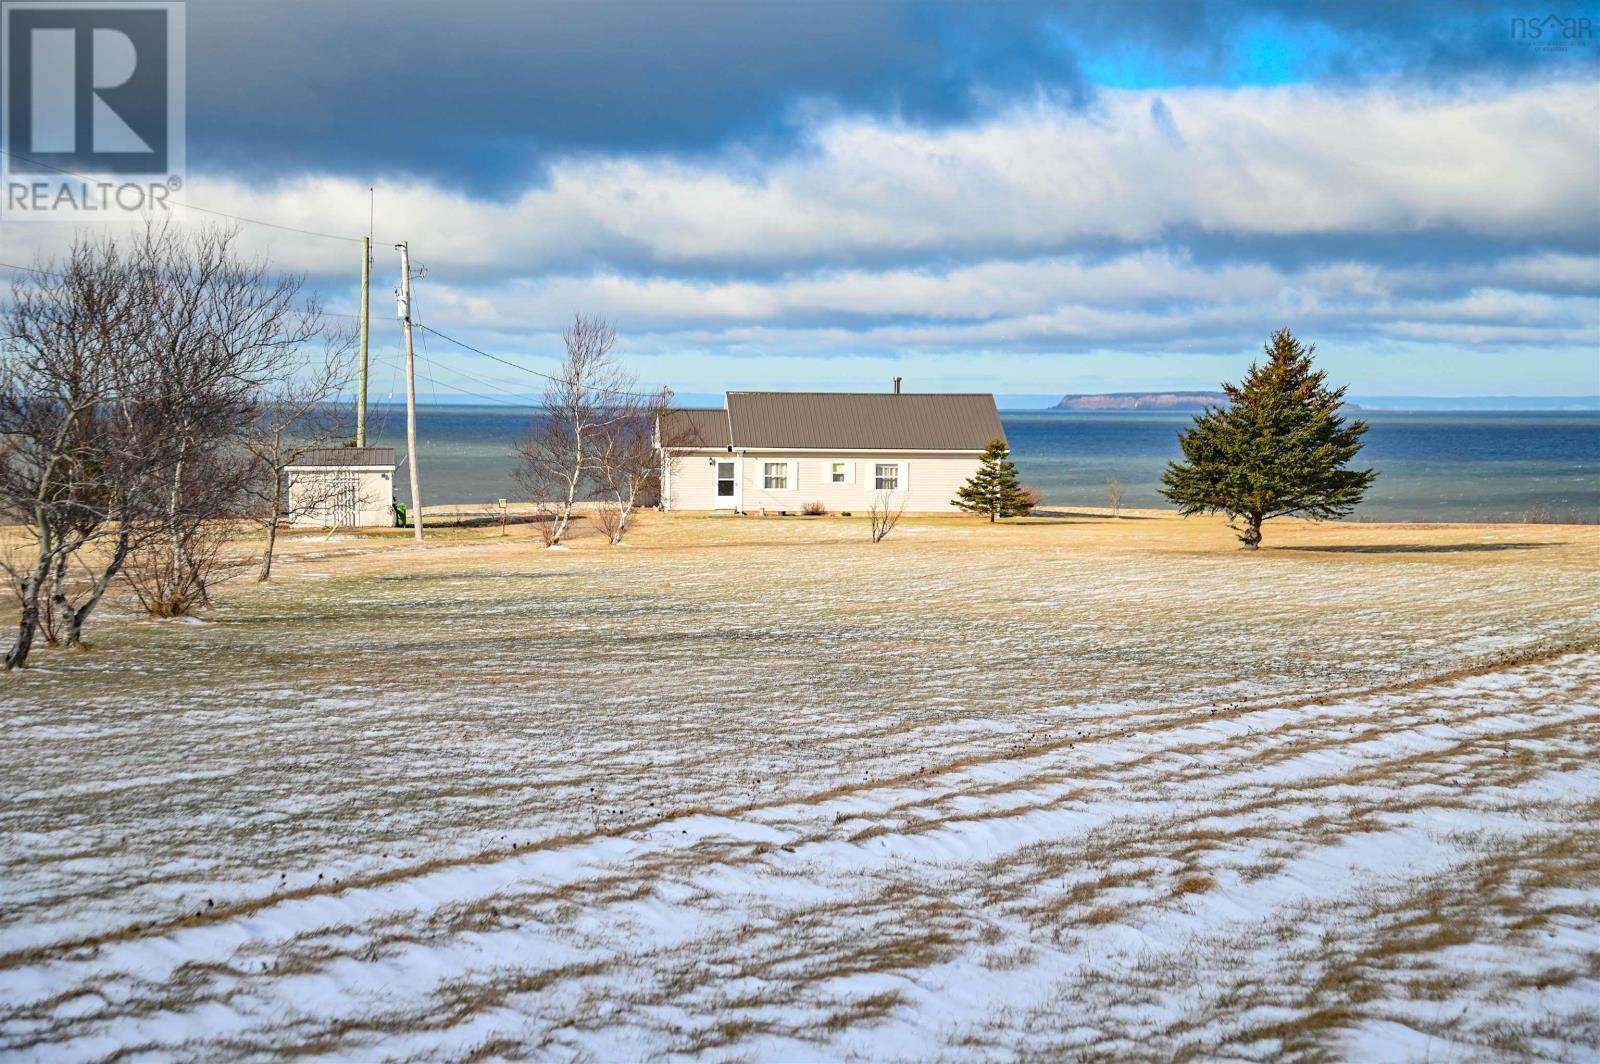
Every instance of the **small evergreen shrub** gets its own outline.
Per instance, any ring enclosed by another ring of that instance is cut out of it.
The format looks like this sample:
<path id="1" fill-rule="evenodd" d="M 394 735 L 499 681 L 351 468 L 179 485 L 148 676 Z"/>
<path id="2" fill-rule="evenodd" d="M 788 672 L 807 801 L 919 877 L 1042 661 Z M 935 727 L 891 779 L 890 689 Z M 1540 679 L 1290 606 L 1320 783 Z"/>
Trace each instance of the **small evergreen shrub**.
<path id="1" fill-rule="evenodd" d="M 981 456 L 979 470 L 959 489 L 952 505 L 963 511 L 987 515 L 991 523 L 999 517 L 1026 515 L 1036 503 L 1027 496 L 1018 478 L 1015 464 L 1009 460 L 1010 449 L 1002 439 L 996 437 Z"/>

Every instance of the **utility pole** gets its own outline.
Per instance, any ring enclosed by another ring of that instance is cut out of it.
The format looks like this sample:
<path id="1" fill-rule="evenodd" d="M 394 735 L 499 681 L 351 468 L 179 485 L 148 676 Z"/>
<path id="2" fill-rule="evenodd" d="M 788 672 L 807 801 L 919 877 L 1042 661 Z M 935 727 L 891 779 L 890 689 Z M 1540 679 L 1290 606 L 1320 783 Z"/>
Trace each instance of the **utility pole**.
<path id="1" fill-rule="evenodd" d="M 416 438 L 416 410 L 413 335 L 413 325 L 411 315 L 411 277 L 407 243 L 396 244 L 400 255 L 401 281 L 398 308 L 403 327 L 405 350 L 407 417 L 407 446 L 412 506 L 410 511 L 415 540 L 421 542 L 424 537 Z"/>
<path id="2" fill-rule="evenodd" d="M 369 349 L 370 289 L 372 260 L 370 235 L 362 238 L 362 284 L 359 338 L 359 387 L 357 402 L 356 447 L 361 448 L 366 446 L 366 432 L 369 364 Z"/>

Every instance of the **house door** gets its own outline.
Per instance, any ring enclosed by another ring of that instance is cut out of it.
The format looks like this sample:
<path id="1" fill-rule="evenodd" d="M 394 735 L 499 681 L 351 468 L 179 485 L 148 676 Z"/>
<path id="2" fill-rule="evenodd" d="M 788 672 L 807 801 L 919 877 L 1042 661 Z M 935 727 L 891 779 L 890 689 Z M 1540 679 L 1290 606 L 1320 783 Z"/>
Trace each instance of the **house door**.
<path id="1" fill-rule="evenodd" d="M 716 464 L 716 509 L 737 509 L 737 487 L 736 462 L 729 460 L 719 460 Z"/>

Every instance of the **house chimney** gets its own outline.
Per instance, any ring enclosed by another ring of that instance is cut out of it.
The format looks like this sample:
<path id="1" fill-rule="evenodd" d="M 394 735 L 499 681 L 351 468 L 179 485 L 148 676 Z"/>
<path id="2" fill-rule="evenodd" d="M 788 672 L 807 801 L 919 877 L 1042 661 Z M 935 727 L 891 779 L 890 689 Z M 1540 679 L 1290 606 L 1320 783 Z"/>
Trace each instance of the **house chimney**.
<path id="1" fill-rule="evenodd" d="M 902 377 L 896 376 L 893 380 L 893 390 L 894 394 L 900 394 L 901 392 Z"/>

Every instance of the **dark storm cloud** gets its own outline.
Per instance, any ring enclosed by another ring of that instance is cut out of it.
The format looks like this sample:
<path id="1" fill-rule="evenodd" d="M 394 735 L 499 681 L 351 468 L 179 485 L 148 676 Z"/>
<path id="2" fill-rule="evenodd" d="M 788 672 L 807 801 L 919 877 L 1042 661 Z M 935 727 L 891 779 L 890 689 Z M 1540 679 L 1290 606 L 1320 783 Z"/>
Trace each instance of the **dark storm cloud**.
<path id="1" fill-rule="evenodd" d="M 929 120 L 967 115 L 977 103 L 976 84 L 1017 91 L 1042 86 L 1079 98 L 1085 91 L 1073 57 L 1028 28 L 1023 9 L 966 10 L 883 3 L 476 3 L 330 3 L 299 0 L 271 4 L 197 0 L 189 4 L 190 133 L 195 164 L 244 171 L 263 165 L 354 174 L 410 172 L 479 190 L 504 188 L 553 156 L 589 152 L 688 152 L 788 136 L 799 104 L 809 102 Z"/>
<path id="2" fill-rule="evenodd" d="M 1360 74 L 1549 73 L 1559 66 L 1600 60 L 1600 46 L 1563 53 L 1538 52 L 1510 41 L 1509 19 L 1526 11 L 1491 4 L 1340 2 L 1271 7 L 1228 3 L 994 4 L 872 0 L 826 3 L 624 0 L 583 3 L 281 0 L 190 0 L 188 7 L 191 165 L 247 175 L 308 171 L 367 177 L 413 173 L 480 193 L 508 193 L 553 158 L 578 153 L 701 153 L 737 143 L 768 154 L 792 148 L 802 106 L 887 115 L 933 125 L 969 120 L 982 109 L 1037 92 L 1080 106 L 1094 97 L 1086 72 L 1114 71 L 1119 83 L 1145 85 L 1305 80 Z"/>

